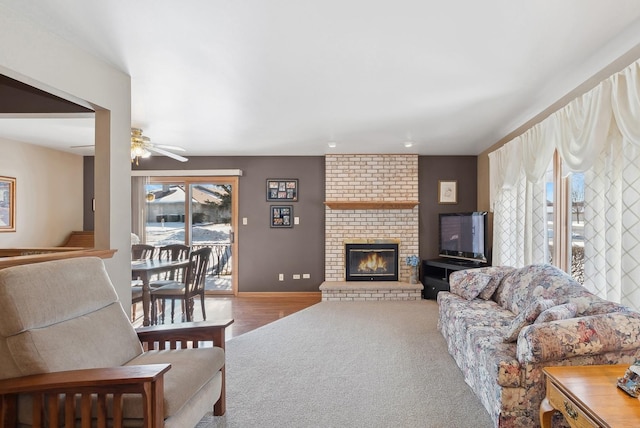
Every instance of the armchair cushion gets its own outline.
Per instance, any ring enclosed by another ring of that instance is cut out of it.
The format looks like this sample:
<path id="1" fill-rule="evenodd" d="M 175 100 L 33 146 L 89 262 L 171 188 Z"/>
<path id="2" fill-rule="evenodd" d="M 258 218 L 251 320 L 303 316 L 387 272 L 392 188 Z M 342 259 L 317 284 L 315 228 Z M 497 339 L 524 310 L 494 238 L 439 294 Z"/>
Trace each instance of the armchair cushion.
<path id="1" fill-rule="evenodd" d="M 0 378 L 5 378 L 56 371 L 121 365 L 142 353 L 142 347 L 121 306 L 101 259 L 97 258 L 76 258 L 0 270 L 0 339 L 6 346 L 0 346 Z"/>
<path id="2" fill-rule="evenodd" d="M 113 303 L 88 317 L 84 316 L 36 329 L 31 329 L 5 339 L 20 375 L 34 374 L 85 368 L 120 366 L 142 353 L 142 347 L 127 317 L 123 315 L 123 311 L 120 303 Z"/>
<path id="3" fill-rule="evenodd" d="M 146 352 L 130 361 L 124 365 L 142 365 L 149 364 L 170 363 L 172 367 L 164 376 L 164 405 L 165 418 L 177 414 L 187 402 L 219 373 L 225 362 L 224 350 L 217 347 L 186 349 L 177 352 L 170 350 L 152 351 Z M 124 416 L 128 418 L 137 419 L 142 417 L 142 405 L 125 406 L 125 410 L 131 410 Z M 134 398 L 140 400 L 139 395 Z"/>

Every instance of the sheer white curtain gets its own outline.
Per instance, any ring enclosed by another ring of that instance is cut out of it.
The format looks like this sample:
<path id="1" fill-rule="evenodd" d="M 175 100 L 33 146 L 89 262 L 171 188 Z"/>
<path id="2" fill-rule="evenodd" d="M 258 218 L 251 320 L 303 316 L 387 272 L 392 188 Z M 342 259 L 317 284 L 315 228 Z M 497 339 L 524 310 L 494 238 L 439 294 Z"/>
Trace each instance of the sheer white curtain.
<path id="1" fill-rule="evenodd" d="M 490 155 L 491 198 L 495 222 L 506 223 L 494 225 L 494 265 L 508 261 L 515 266 L 546 261 L 539 250 L 538 238 L 546 228 L 546 222 L 536 222 L 540 189 L 536 187 L 542 177 L 540 173 L 549 163 L 554 149 L 558 151 L 568 170 L 585 172 L 585 286 L 600 296 L 635 308 L 640 309 L 640 182 L 640 66 L 637 62 L 603 82 L 598 86 Z M 510 185 L 505 179 L 505 165 L 509 165 L 509 157 L 513 164 L 520 165 L 526 183 L 525 187 Z M 521 154 L 512 148 L 501 150 L 510 145 L 521 145 Z M 526 195 L 518 196 L 513 194 L 514 187 Z M 514 240 L 510 234 L 522 235 L 522 240 Z"/>
<path id="2" fill-rule="evenodd" d="M 493 222 L 493 234 L 494 238 L 492 258 L 492 265 L 519 266 L 518 261 L 524 258 L 524 241 L 524 205 L 524 188 L 525 180 L 519 160 L 521 156 L 521 144 L 507 144 L 489 155 L 490 165 L 490 200 L 494 211 Z"/>
<path id="3" fill-rule="evenodd" d="M 146 207 L 147 207 L 146 198 L 145 185 L 148 184 L 149 177 L 141 176 L 132 176 L 131 179 L 131 226 L 131 232 L 137 236 L 142 244 L 146 242 L 145 237 L 145 229 Z"/>
<path id="4" fill-rule="evenodd" d="M 497 265 L 506 265 L 518 267 L 533 263 L 544 263 L 548 258 L 546 231 L 547 229 L 545 188 L 544 177 L 547 167 L 553 155 L 554 148 L 544 128 L 536 126 L 489 155 L 490 162 L 491 202 L 494 213 L 494 235 L 492 264 Z"/>
<path id="5" fill-rule="evenodd" d="M 635 308 L 640 309 L 640 212 L 640 65 L 636 62 L 608 80 L 611 85 L 611 107 L 614 121 L 607 139 L 606 149 L 598 158 L 592 168 L 585 173 L 585 217 L 587 221 L 585 225 L 585 286 L 603 297 Z"/>

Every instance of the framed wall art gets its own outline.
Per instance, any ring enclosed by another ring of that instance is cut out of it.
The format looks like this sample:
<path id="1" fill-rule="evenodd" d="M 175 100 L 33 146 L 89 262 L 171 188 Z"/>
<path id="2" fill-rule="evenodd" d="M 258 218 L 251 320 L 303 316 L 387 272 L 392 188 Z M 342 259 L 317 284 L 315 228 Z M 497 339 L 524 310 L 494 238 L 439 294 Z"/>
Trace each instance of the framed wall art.
<path id="1" fill-rule="evenodd" d="M 16 212 L 16 179 L 11 177 L 6 177 L 0 176 L 0 232 L 15 232 L 16 228 L 15 224 Z"/>
<path id="2" fill-rule="evenodd" d="M 457 204 L 457 180 L 438 180 L 438 204 Z"/>
<path id="3" fill-rule="evenodd" d="M 293 225 L 293 206 L 289 205 L 270 205 L 270 217 L 271 221 L 270 224 L 272 228 L 291 228 Z"/>
<path id="4" fill-rule="evenodd" d="M 298 179 L 267 179 L 267 195 L 266 197 L 267 201 L 289 201 L 293 202 L 298 200 Z"/>

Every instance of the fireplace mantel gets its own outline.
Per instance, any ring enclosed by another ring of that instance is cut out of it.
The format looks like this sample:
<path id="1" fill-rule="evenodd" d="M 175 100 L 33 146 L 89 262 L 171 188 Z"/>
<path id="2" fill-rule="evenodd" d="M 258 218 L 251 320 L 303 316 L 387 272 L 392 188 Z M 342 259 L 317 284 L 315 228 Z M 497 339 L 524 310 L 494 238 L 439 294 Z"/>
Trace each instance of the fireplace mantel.
<path id="1" fill-rule="evenodd" d="M 419 201 L 379 201 L 325 201 L 324 204 L 331 209 L 340 210 L 364 210 L 387 209 L 412 209 L 419 204 Z"/>

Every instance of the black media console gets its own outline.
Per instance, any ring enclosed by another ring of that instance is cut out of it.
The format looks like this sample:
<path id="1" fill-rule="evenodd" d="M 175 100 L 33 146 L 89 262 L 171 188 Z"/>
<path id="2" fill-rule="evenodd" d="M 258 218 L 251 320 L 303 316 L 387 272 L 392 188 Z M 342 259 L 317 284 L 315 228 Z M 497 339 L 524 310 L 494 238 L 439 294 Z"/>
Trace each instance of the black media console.
<path id="1" fill-rule="evenodd" d="M 439 259 L 422 260 L 422 283 L 424 287 L 423 292 L 423 298 L 428 299 L 436 299 L 437 295 L 439 291 L 449 291 L 449 276 L 454 271 L 483 267 L 489 266 L 488 264 L 454 259 L 438 258 Z"/>

